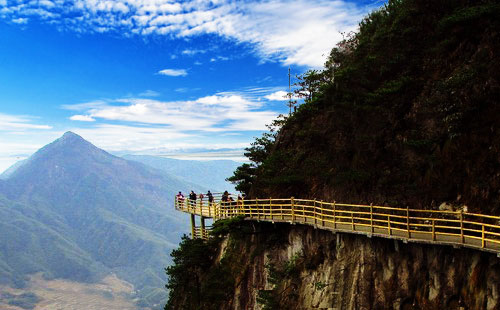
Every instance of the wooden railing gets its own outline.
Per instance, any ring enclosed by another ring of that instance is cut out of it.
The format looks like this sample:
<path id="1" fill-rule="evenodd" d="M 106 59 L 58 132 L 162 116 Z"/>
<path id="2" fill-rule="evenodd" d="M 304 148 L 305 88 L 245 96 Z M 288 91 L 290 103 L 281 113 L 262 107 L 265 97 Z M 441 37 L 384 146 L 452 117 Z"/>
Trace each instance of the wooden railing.
<path id="1" fill-rule="evenodd" d="M 298 223 L 312 225 L 318 228 L 336 231 L 363 234 L 370 236 L 375 236 L 398 239 L 405 241 L 462 246 L 493 252 L 500 253 L 500 216 L 485 215 L 458 211 L 446 211 L 399 208 L 383 206 L 349 204 L 292 198 L 285 199 L 262 199 L 240 200 L 225 202 L 218 200 L 210 204 L 206 199 L 202 200 L 192 201 L 185 199 L 175 201 L 175 208 L 180 211 L 215 219 L 220 219 L 243 215 L 249 219 L 278 222 Z"/>
<path id="2" fill-rule="evenodd" d="M 212 228 L 211 226 L 202 227 L 198 226 L 195 226 L 193 232 L 194 230 L 194 238 L 207 239 L 210 237 L 210 232 Z"/>

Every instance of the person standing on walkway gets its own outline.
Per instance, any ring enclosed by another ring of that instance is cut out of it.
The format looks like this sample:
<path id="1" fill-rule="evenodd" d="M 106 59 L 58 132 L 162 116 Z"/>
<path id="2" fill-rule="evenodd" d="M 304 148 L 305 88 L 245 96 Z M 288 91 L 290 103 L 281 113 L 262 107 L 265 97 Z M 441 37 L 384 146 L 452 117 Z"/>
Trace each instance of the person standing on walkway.
<path id="1" fill-rule="evenodd" d="M 209 190 L 206 195 L 208 199 L 209 204 L 210 206 L 213 202 L 214 200 L 213 194 L 209 191 L 211 190 Z"/>
<path id="2" fill-rule="evenodd" d="M 227 190 L 225 191 L 224 192 L 221 198 L 221 201 L 226 202 L 229 200 L 229 194 Z"/>
<path id="3" fill-rule="evenodd" d="M 191 206 L 193 206 L 193 208 L 196 204 L 197 195 L 193 192 L 195 191 L 191 191 L 190 196 L 189 194 L 189 198 Z"/>
<path id="4" fill-rule="evenodd" d="M 182 205 L 184 201 L 184 196 L 180 190 L 176 196 L 177 203 Z"/>

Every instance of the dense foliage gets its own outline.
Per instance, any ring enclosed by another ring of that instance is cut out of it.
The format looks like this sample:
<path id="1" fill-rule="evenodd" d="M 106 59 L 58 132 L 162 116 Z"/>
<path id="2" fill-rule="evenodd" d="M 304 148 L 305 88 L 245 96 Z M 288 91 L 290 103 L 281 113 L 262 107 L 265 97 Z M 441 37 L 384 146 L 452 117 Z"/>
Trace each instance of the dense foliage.
<path id="1" fill-rule="evenodd" d="M 444 201 L 488 212 L 500 209 L 500 162 L 498 157 L 500 141 L 500 57 L 500 5 L 498 1 L 444 0 L 429 1 L 419 0 L 391 0 L 380 9 L 370 14 L 361 22 L 358 33 L 345 34 L 345 39 L 333 48 L 322 71 L 310 71 L 302 76 L 296 92 L 306 99 L 291 117 L 280 123 L 281 128 L 256 140 L 246 153 L 253 163 L 241 166 L 230 180 L 237 183 L 239 189 L 255 196 L 298 196 L 347 201 L 423 207 L 435 207 Z"/>
<path id="2" fill-rule="evenodd" d="M 221 220 L 214 223 L 211 233 L 212 237 L 208 240 L 183 238 L 178 249 L 172 251 L 173 265 L 166 268 L 169 280 L 166 286 L 169 291 L 169 300 L 165 307 L 165 310 L 175 309 L 198 310 L 198 309 L 217 310 L 233 296 L 236 276 L 241 272 L 241 267 L 233 263 L 237 254 L 242 236 L 253 233 L 249 223 L 245 223 L 242 216 L 229 219 Z M 223 236 L 231 233 L 232 238 L 228 242 L 224 256 L 218 260 L 217 253 Z"/>

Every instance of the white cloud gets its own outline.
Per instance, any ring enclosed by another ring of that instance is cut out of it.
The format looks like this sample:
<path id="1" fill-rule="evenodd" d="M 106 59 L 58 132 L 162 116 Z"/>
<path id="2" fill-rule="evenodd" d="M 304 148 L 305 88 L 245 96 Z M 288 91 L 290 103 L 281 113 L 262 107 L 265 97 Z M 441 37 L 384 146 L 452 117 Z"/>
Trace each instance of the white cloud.
<path id="1" fill-rule="evenodd" d="M 100 124 L 90 128 L 72 128 L 71 131 L 75 132 L 99 147 L 109 151 L 132 150 L 141 150 L 164 145 L 175 144 L 185 138 L 189 137 L 189 135 L 173 129 L 160 127 L 150 127 L 126 125 L 120 125 Z"/>
<path id="2" fill-rule="evenodd" d="M 38 15 L 48 21 L 79 32 L 107 32 L 111 31 L 127 35 L 133 34 L 144 35 L 164 35 L 180 38 L 188 38 L 204 34 L 213 34 L 240 43 L 252 43 L 257 54 L 264 60 L 277 60 L 285 64 L 294 64 L 312 67 L 321 67 L 332 47 L 342 38 L 340 32 L 354 31 L 364 15 L 373 9 L 376 2 L 370 7 L 357 5 L 353 0 L 298 0 L 290 1 L 284 0 L 240 1 L 189 0 L 185 1 L 167 0 L 62 0 L 56 2 L 47 0 L 35 1 L 20 5 L 16 1 L 9 4 L 1 0 L 6 6 L 0 15 L 15 22 L 27 22 L 27 16 Z M 194 50 L 185 50 L 185 55 L 193 55 L 201 52 Z"/>
<path id="3" fill-rule="evenodd" d="M 77 115 L 73 115 L 70 119 L 83 120 L 118 121 L 127 123 L 142 124 L 150 124 L 162 126 L 181 132 L 191 131 L 208 132 L 237 131 L 257 131 L 266 129 L 265 124 L 269 123 L 277 116 L 276 112 L 262 109 L 262 104 L 258 101 L 247 98 L 243 95 L 233 92 L 202 97 L 195 100 L 185 101 L 164 101 L 141 98 L 129 98 L 114 100 L 110 100 L 104 104 L 94 105 L 79 104 L 64 106 L 64 109 L 81 112 Z"/>
<path id="4" fill-rule="evenodd" d="M 95 120 L 95 119 L 88 115 L 74 115 L 70 117 L 70 120 L 79 121 L 90 122 L 94 122 Z"/>
<path id="5" fill-rule="evenodd" d="M 25 24 L 29 21 L 28 20 L 27 18 L 16 18 L 12 19 L 12 22 L 18 24 Z"/>
<path id="6" fill-rule="evenodd" d="M 194 49 L 186 49 L 181 52 L 181 54 L 189 56 L 193 56 L 197 54 L 203 54 L 207 52 L 206 50 Z"/>
<path id="7" fill-rule="evenodd" d="M 289 100 L 288 93 L 289 92 L 282 91 L 278 91 L 271 94 L 265 96 L 263 97 L 271 101 L 285 101 Z"/>
<path id="8" fill-rule="evenodd" d="M 0 0 L 0 6 L 6 6 L 7 5 L 7 1 L 5 0 Z"/>
<path id="9" fill-rule="evenodd" d="M 102 100 L 95 100 L 97 101 L 93 101 L 84 103 L 68 105 L 63 105 L 60 107 L 66 110 L 79 111 L 80 111 L 92 108 L 98 108 L 98 107 L 106 105 L 106 102 Z"/>
<path id="10" fill-rule="evenodd" d="M 171 76 L 175 76 L 173 77 L 180 76 L 187 76 L 187 71 L 184 69 L 163 69 L 158 72 L 158 74 L 162 75 Z"/>
<path id="11" fill-rule="evenodd" d="M 147 90 L 139 94 L 138 95 L 138 96 L 143 97 L 156 97 L 160 96 L 160 93 L 152 90 Z"/>
<path id="12" fill-rule="evenodd" d="M 0 131 L 22 131 L 34 129 L 39 130 L 51 129 L 52 127 L 48 125 L 44 125 L 34 124 L 32 117 L 24 116 L 20 116 L 4 114 L 0 113 Z"/>
<path id="13" fill-rule="evenodd" d="M 44 138 L 52 133 L 52 126 L 39 124 L 36 117 L 30 116 L 26 116 L 12 115 L 0 113 L 0 172 L 4 170 L 17 161 L 25 158 L 32 153 L 45 144 L 44 141 L 47 143 L 52 140 Z"/>
<path id="14" fill-rule="evenodd" d="M 21 157 L 23 158 L 60 136 L 67 130 L 73 131 L 103 149 L 117 152 L 130 151 L 152 153 L 154 149 L 161 151 L 178 149 L 241 148 L 248 146 L 257 131 L 267 130 L 265 126 L 277 117 L 277 112 L 265 109 L 255 96 L 272 92 L 265 88 L 248 88 L 241 91 L 226 92 L 198 98 L 194 100 L 174 101 L 163 101 L 150 98 L 127 98 L 112 100 L 108 99 L 62 106 L 62 108 L 70 112 L 70 119 L 77 121 L 95 121 L 80 127 L 76 121 L 72 127 L 58 128 L 52 131 L 50 126 L 36 124 L 36 118 L 25 116 L 16 116 L 0 114 L 0 158 L 6 158 L 0 165 L 0 169 L 5 168 Z"/>

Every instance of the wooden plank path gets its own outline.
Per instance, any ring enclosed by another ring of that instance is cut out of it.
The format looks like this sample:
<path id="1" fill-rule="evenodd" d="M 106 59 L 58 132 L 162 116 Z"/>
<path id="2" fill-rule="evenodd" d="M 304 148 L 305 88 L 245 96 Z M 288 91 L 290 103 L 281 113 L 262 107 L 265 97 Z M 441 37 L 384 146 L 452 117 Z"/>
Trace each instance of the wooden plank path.
<path id="1" fill-rule="evenodd" d="M 219 196 L 214 202 L 210 203 L 205 199 L 190 201 L 186 199 L 175 199 L 175 206 L 177 210 L 191 214 L 192 236 L 200 238 L 208 238 L 208 228 L 204 224 L 204 218 L 222 219 L 243 215 L 249 220 L 311 225 L 319 229 L 329 230 L 335 232 L 351 233 L 401 240 L 405 242 L 415 242 L 442 245 L 460 246 L 496 253 L 500 258 L 500 216 L 485 215 L 458 211 L 449 211 L 427 210 L 381 206 L 348 204 L 305 199 L 290 198 L 286 199 L 261 199 L 237 200 L 226 202 L 221 202 Z M 201 216 L 202 226 L 196 228 L 194 215 Z"/>

